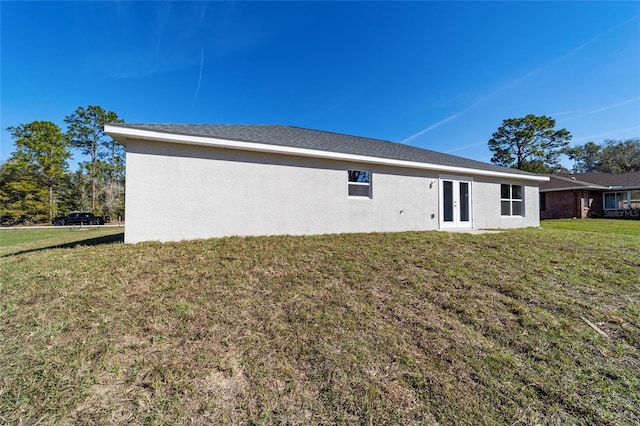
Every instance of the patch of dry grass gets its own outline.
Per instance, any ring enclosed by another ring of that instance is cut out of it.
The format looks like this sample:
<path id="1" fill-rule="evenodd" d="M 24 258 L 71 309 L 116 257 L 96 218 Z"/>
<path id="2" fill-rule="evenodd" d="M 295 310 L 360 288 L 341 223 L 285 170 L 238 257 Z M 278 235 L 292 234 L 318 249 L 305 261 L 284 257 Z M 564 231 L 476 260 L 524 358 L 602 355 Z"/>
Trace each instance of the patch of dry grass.
<path id="1" fill-rule="evenodd" d="M 640 235 L 632 225 L 626 235 L 596 234 L 554 229 L 521 230 L 489 235 L 452 234 L 439 232 L 298 237 L 231 238 L 178 243 L 110 244 L 26 252 L 0 259 L 3 278 L 0 288 L 0 423 L 193 424 L 633 424 L 640 422 L 640 256 Z M 586 319 L 607 335 L 603 336 L 582 319 Z"/>

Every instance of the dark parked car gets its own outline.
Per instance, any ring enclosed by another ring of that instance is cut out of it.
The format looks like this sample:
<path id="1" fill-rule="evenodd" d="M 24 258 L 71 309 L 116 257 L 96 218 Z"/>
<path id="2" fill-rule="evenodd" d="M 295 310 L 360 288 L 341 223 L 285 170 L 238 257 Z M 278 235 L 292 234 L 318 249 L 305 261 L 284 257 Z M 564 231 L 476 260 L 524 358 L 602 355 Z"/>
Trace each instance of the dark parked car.
<path id="1" fill-rule="evenodd" d="M 103 225 L 106 223 L 110 222 L 109 216 L 96 216 L 92 213 L 82 212 L 77 213 L 72 213 L 66 216 L 55 217 L 52 221 L 53 226 L 75 225 Z"/>

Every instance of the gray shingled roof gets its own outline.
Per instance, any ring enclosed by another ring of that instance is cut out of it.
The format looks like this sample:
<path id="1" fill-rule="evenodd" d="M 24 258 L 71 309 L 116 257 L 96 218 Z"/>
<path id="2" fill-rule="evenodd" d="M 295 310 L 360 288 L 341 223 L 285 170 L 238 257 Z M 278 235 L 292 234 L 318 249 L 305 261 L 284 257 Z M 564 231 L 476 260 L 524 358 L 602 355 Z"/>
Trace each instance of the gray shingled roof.
<path id="1" fill-rule="evenodd" d="M 546 182 L 540 182 L 539 187 L 540 191 L 564 190 L 567 189 L 606 189 L 606 187 L 590 182 L 584 181 L 572 176 L 556 175 L 549 175 L 550 180 Z"/>
<path id="2" fill-rule="evenodd" d="M 576 178 L 599 185 L 610 187 L 640 187 L 640 171 L 635 172 L 623 173 L 618 174 L 602 173 L 597 173 L 593 172 L 589 173 L 575 174 Z"/>
<path id="3" fill-rule="evenodd" d="M 251 142 L 291 147 L 400 160 L 467 168 L 530 176 L 534 174 L 514 169 L 504 167 L 398 143 L 375 139 L 281 125 L 196 124 L 136 124 L 114 123 L 110 126 L 173 134 L 216 138 L 246 142 Z"/>
<path id="4" fill-rule="evenodd" d="M 582 173 L 573 175 L 567 174 L 559 174 L 549 175 L 550 181 L 540 183 L 540 191 L 548 191 L 571 188 L 580 189 L 596 189 L 605 190 L 618 187 L 625 188 L 640 188 L 640 172 L 635 172 L 618 174 L 600 173 Z"/>

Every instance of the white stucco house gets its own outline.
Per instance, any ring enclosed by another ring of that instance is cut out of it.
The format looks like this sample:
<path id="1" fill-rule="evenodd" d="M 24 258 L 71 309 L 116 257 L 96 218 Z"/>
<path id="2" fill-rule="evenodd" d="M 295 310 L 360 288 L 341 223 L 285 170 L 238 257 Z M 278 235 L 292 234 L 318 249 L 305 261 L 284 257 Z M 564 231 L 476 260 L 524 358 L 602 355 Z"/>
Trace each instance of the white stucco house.
<path id="1" fill-rule="evenodd" d="M 126 207 L 125 242 L 170 241 L 240 235 L 310 234 L 451 229 L 509 228 L 539 226 L 539 183 L 549 178 L 542 176 L 393 142 L 280 125 L 107 124 L 104 130 L 126 148 Z"/>

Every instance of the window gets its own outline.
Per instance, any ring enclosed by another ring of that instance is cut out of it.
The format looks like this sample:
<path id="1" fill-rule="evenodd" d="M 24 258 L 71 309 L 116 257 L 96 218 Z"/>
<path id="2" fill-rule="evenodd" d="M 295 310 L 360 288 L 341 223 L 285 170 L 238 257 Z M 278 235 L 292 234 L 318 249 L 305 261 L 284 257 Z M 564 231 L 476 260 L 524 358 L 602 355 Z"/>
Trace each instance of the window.
<path id="1" fill-rule="evenodd" d="M 540 211 L 546 211 L 546 193 L 541 192 L 540 194 L 539 192 L 540 204 Z"/>
<path id="2" fill-rule="evenodd" d="M 623 196 L 624 192 L 612 192 L 608 193 L 605 193 L 604 198 L 605 196 L 605 210 L 613 210 L 625 208 L 623 207 L 623 200 L 627 196 Z M 624 201 L 626 204 L 626 199 Z"/>
<path id="3" fill-rule="evenodd" d="M 583 191 L 583 208 L 587 208 L 588 209 L 590 207 L 589 192 L 587 191 Z"/>
<path id="4" fill-rule="evenodd" d="M 630 198 L 631 208 L 640 209 L 640 190 L 634 190 L 630 191 Z"/>
<path id="5" fill-rule="evenodd" d="M 369 171 L 355 170 L 348 170 L 348 195 L 356 197 L 366 197 L 371 198 L 372 194 L 371 187 L 371 174 Z"/>
<path id="6" fill-rule="evenodd" d="M 615 192 L 609 192 L 604 194 L 604 205 L 605 210 L 611 210 L 634 209 L 640 208 L 640 190 L 629 190 L 631 191 Z"/>
<path id="7" fill-rule="evenodd" d="M 523 188 L 521 185 L 517 185 L 501 184 L 501 216 L 524 216 L 524 211 Z"/>
<path id="8" fill-rule="evenodd" d="M 443 181 L 443 205 L 444 209 L 443 213 L 445 222 L 453 222 L 454 220 L 453 207 L 454 203 L 453 186 L 453 181 Z"/>

